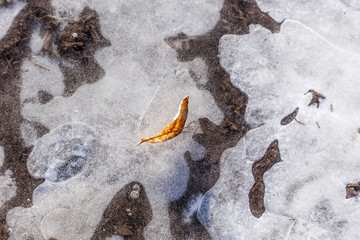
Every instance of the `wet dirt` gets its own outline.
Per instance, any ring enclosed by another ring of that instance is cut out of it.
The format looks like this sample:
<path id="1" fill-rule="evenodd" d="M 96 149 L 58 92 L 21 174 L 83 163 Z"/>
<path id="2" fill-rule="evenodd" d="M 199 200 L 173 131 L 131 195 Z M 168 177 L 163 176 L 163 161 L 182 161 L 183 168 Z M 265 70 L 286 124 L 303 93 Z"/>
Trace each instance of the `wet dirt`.
<path id="1" fill-rule="evenodd" d="M 102 219 L 97 228 L 91 240 L 103 240 L 114 235 L 120 235 L 126 240 L 140 240 L 145 239 L 143 235 L 143 228 L 152 220 L 152 210 L 144 188 L 139 182 L 132 182 L 123 187 L 114 197 L 111 202 L 107 207 L 103 214 Z"/>
<path id="2" fill-rule="evenodd" d="M 281 161 L 280 151 L 278 145 L 278 140 L 274 140 L 270 145 L 264 155 L 261 159 L 253 163 L 252 167 L 252 171 L 255 182 L 249 193 L 249 203 L 251 212 L 256 218 L 260 218 L 265 211 L 265 206 L 264 201 L 265 191 L 264 174 L 271 169 L 273 165 Z"/>

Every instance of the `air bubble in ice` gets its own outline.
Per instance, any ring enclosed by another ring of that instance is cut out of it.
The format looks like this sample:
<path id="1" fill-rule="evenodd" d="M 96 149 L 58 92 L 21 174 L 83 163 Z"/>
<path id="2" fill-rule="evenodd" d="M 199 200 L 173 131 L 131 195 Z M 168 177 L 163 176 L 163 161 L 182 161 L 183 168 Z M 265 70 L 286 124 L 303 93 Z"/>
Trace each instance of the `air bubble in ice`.
<path id="1" fill-rule="evenodd" d="M 133 199 L 138 199 L 139 197 L 139 192 L 137 191 L 132 191 L 130 194 L 130 198 Z"/>
<path id="2" fill-rule="evenodd" d="M 44 178 L 48 180 L 57 182 L 65 180 L 81 172 L 88 163 L 98 143 L 96 132 L 86 125 L 78 123 L 72 123 L 63 125 L 55 129 L 48 134 L 45 135 L 37 141 L 33 150 L 29 157 L 27 165 L 29 171 L 34 178 Z"/>

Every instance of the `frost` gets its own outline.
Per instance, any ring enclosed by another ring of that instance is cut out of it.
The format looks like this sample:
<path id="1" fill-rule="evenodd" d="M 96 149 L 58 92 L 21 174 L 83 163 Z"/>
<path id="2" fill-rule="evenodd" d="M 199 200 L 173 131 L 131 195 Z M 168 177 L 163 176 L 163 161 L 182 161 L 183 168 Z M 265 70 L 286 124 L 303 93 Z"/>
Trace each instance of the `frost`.
<path id="1" fill-rule="evenodd" d="M 349 52 L 328 41 L 308 27 L 293 21 L 287 21 L 282 25 L 280 34 L 273 34 L 260 27 L 253 27 L 250 34 L 245 36 L 224 36 L 221 40 L 220 48 L 222 65 L 231 75 L 231 81 L 249 95 L 249 100 L 246 118 L 251 125 L 258 128 L 249 131 L 234 149 L 228 150 L 222 159 L 222 171 L 218 184 L 206 194 L 198 214 L 199 219 L 209 230 L 216 239 L 231 239 L 235 236 L 241 236 L 245 239 L 259 239 L 270 235 L 285 239 L 358 239 L 359 235 L 356 225 L 359 219 L 358 199 L 346 199 L 346 185 L 359 179 L 359 151 L 360 136 L 357 131 L 360 120 L 359 110 L 360 94 L 359 70 L 360 56 Z M 278 138 L 282 162 L 275 165 L 264 175 L 265 189 L 265 213 L 259 220 L 251 216 L 248 204 L 248 194 L 253 182 L 251 168 L 253 162 L 260 159 L 271 142 Z M 326 96 L 320 103 L 319 109 L 316 104 L 309 106 L 311 94 L 303 95 L 310 89 L 314 89 Z M 300 107 L 296 118 L 306 125 L 293 121 L 285 126 L 280 125 L 281 120 L 296 108 Z"/>

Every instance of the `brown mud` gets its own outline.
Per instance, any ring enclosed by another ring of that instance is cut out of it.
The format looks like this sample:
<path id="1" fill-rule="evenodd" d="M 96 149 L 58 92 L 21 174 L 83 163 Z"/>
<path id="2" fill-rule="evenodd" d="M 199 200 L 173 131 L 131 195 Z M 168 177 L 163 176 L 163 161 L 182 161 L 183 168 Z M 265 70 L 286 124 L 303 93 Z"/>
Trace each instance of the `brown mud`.
<path id="1" fill-rule="evenodd" d="M 103 214 L 102 219 L 97 228 L 91 240 L 103 240 L 114 235 L 120 235 L 126 240 L 141 240 L 145 239 L 143 235 L 143 228 L 152 220 L 152 210 L 144 188 L 139 182 L 133 182 L 128 184 L 117 193 L 107 207 Z"/>
<path id="2" fill-rule="evenodd" d="M 279 32 L 281 24 L 272 19 L 268 14 L 261 11 L 254 0 L 225 0 L 220 13 L 220 18 L 214 29 L 203 35 L 197 36 L 188 36 L 184 33 L 180 33 L 176 36 L 164 39 L 177 53 L 178 60 L 184 62 L 191 61 L 196 58 L 200 58 L 204 60 L 208 69 L 207 76 L 208 80 L 206 84 L 200 87 L 209 91 L 214 98 L 217 105 L 224 114 L 224 120 L 219 126 L 212 123 L 209 119 L 205 118 L 199 120 L 203 133 L 194 135 L 193 139 L 204 146 L 206 150 L 205 155 L 201 160 L 193 161 L 189 152 L 184 153 L 185 159 L 189 167 L 189 178 L 185 193 L 177 200 L 170 203 L 168 209 L 169 215 L 171 219 L 171 233 L 174 239 L 211 239 L 210 235 L 198 220 L 194 213 L 191 223 L 183 221 L 183 211 L 187 209 L 194 197 L 205 194 L 208 190 L 214 186 L 218 179 L 220 174 L 220 159 L 223 152 L 227 149 L 236 145 L 241 138 L 245 135 L 249 128 L 245 121 L 244 117 L 248 98 L 246 94 L 236 87 L 231 83 L 229 74 L 221 67 L 219 57 L 219 41 L 222 36 L 226 34 L 245 34 L 249 33 L 249 25 L 254 24 L 259 24 L 273 32 Z"/>
<path id="3" fill-rule="evenodd" d="M 265 184 L 263 178 L 265 173 L 271 169 L 273 165 L 281 161 L 280 152 L 278 146 L 278 140 L 274 140 L 270 145 L 264 155 L 261 159 L 253 163 L 252 167 L 252 171 L 254 178 L 255 182 L 249 193 L 249 201 L 251 213 L 257 218 L 260 218 L 265 211 L 264 199 L 265 193 Z"/>

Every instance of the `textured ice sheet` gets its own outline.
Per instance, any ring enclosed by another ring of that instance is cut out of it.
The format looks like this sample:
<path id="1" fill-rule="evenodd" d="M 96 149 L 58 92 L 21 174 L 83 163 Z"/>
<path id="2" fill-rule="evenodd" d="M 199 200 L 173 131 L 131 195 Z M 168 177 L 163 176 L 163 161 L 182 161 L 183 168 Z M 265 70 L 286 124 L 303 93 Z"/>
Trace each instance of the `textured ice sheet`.
<path id="1" fill-rule="evenodd" d="M 293 21 L 285 21 L 279 34 L 273 34 L 260 27 L 253 27 L 250 34 L 245 36 L 226 36 L 221 39 L 220 49 L 222 66 L 231 74 L 231 81 L 249 95 L 246 119 L 252 126 L 264 125 L 249 132 L 236 147 L 226 152 L 222 159 L 221 176 L 217 185 L 205 195 L 198 216 L 216 239 L 239 239 L 239 235 L 246 239 L 271 239 L 271 235 L 276 239 L 358 239 L 360 235 L 356 226 L 360 219 L 360 212 L 357 198 L 345 199 L 345 187 L 347 183 L 359 181 L 360 135 L 357 130 L 360 122 L 360 88 L 359 73 L 360 56 L 346 51 L 328 41 L 304 25 Z M 248 194 L 253 182 L 251 164 L 262 157 L 270 144 L 274 139 L 279 139 L 279 148 L 283 162 L 277 163 L 263 176 L 266 188 L 265 199 L 266 213 L 259 219 L 255 219 L 250 213 L 248 202 Z M 314 105 L 307 106 L 311 99 L 311 94 L 304 95 L 309 89 L 313 89 L 326 96 L 318 108 Z M 296 107 L 300 107 L 297 119 L 306 124 L 302 125 L 294 121 L 284 127 L 280 125 L 281 119 L 292 112 Z"/>
<path id="2" fill-rule="evenodd" d="M 0 146 L 0 166 L 1 168 L 4 162 L 4 150 L 2 146 Z"/>
<path id="3" fill-rule="evenodd" d="M 254 182 L 251 170 L 253 162 L 261 158 L 272 141 L 269 139 L 260 138 L 256 136 L 260 131 L 270 133 L 264 129 L 258 129 L 250 132 L 239 142 L 237 146 L 226 151 L 222 156 L 221 173 L 219 180 L 215 186 L 205 194 L 198 212 L 198 218 L 203 225 L 207 228 L 213 239 L 227 239 L 231 240 L 246 239 L 252 240 L 259 239 L 286 239 L 289 228 L 293 222 L 290 216 L 283 216 L 266 211 L 261 218 L 257 219 L 251 214 L 249 206 L 248 194 Z M 259 146 L 256 149 L 254 145 L 258 145 L 258 142 L 263 143 L 265 147 Z M 265 186 L 266 184 L 266 177 L 272 170 L 265 174 Z"/>
<path id="4" fill-rule="evenodd" d="M 0 207 L 7 201 L 14 197 L 16 193 L 16 186 L 15 182 L 12 178 L 12 171 L 8 170 L 6 170 L 4 175 L 0 175 Z M 4 154 L 3 147 L 0 146 L 0 168 L 2 167 L 4 160 Z"/>
<path id="5" fill-rule="evenodd" d="M 188 168 L 183 157 L 184 152 L 189 150 L 193 156 L 201 157 L 204 148 L 192 140 L 192 134 L 184 133 L 169 141 L 156 144 L 143 143 L 140 147 L 135 147 L 142 137 L 148 137 L 157 133 L 172 121 L 184 96 L 190 96 L 188 122 L 203 117 L 207 117 L 218 125 L 224 116 L 216 106 L 212 96 L 206 91 L 198 89 L 188 73 L 190 69 L 201 75 L 202 81 L 206 81 L 206 66 L 199 58 L 189 63 L 179 63 L 173 50 L 164 42 L 164 38 L 182 31 L 193 34 L 200 34 L 212 28 L 218 19 L 222 1 L 150 1 L 141 3 L 129 1 L 52 1 L 58 16 L 76 17 L 86 5 L 98 12 L 103 35 L 111 41 L 112 45 L 97 52 L 96 59 L 105 72 L 104 78 L 95 83 L 82 86 L 70 97 L 65 98 L 61 96 L 63 90 L 62 77 L 56 61 L 35 54 L 30 60 L 49 69 L 49 71 L 39 68 L 29 61 L 23 63 L 23 88 L 21 94 L 23 105 L 22 114 L 26 120 L 39 122 L 52 131 L 35 142 L 34 155 L 37 148 L 47 148 L 50 143 L 49 136 L 53 136 L 59 126 L 69 123 L 82 123 L 92 128 L 99 134 L 100 147 L 90 160 L 94 163 L 89 174 L 80 173 L 58 182 L 46 181 L 35 189 L 33 196 L 34 205 L 30 208 L 15 208 L 8 214 L 7 219 L 11 231 L 10 239 L 21 239 L 24 235 L 38 239 L 89 239 L 100 220 L 103 212 L 116 192 L 126 184 L 134 180 L 141 182 L 144 186 L 153 211 L 153 219 L 145 230 L 145 239 L 170 239 L 169 218 L 167 210 L 168 203 L 180 197 L 185 189 L 188 176 Z M 46 90 L 55 96 L 48 104 L 40 104 L 36 97 L 39 90 Z M 43 40 L 35 30 L 31 42 L 32 50 L 36 53 Z M 30 144 L 34 142 L 31 134 L 24 134 Z M 50 140 L 55 144 L 61 142 L 61 137 Z M 29 169 L 37 167 L 29 161 Z M 45 157 L 40 150 L 38 159 Z M 58 226 L 70 226 L 62 228 Z"/>
<path id="6" fill-rule="evenodd" d="M 15 182 L 12 177 L 12 171 L 8 170 L 7 170 L 4 175 L 0 175 L 0 194 L 1 192 L 0 199 L 0 208 L 6 202 L 16 195 L 16 186 Z"/>
<path id="7" fill-rule="evenodd" d="M 268 0 L 257 0 L 258 4 L 261 9 L 268 12 L 276 20 L 281 21 L 284 19 L 292 19 L 300 21 L 304 23 L 326 37 L 326 38 L 349 51 L 355 51 L 360 54 L 360 20 L 359 16 L 360 6 L 360 2 L 356 0 L 328 0 L 306 1 L 292 1 L 282 0 L 278 1 Z"/>

